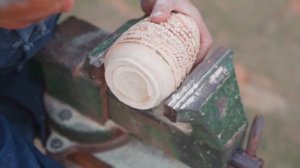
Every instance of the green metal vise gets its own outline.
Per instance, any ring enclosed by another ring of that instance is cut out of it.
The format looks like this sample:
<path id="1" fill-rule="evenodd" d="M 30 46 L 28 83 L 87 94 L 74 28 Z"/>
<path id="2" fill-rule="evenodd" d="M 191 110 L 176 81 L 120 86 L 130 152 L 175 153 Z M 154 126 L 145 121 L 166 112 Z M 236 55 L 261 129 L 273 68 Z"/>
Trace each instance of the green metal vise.
<path id="1" fill-rule="evenodd" d="M 231 166 L 239 168 L 262 167 L 263 161 L 254 155 L 260 138 L 263 121 L 261 117 L 257 117 L 250 135 L 247 150 L 241 150 L 247 127 L 247 122 L 240 96 L 232 61 L 232 51 L 224 48 L 219 48 L 203 62 L 193 69 L 175 93 L 170 96 L 162 105 L 156 108 L 142 111 L 131 108 L 120 102 L 109 92 L 104 79 L 102 61 L 105 52 L 116 39 L 133 24 L 141 19 L 136 19 L 128 22 L 111 35 L 81 20 L 74 18 L 69 18 L 58 27 L 53 39 L 40 55 L 40 60 L 42 64 L 47 91 L 45 101 L 53 132 L 48 140 L 47 147 L 51 154 L 64 154 L 74 148 L 90 151 L 105 151 L 119 147 L 126 144 L 134 137 L 145 144 L 150 145 L 163 151 L 167 155 L 186 164 L 190 167 L 213 168 L 222 168 Z"/>

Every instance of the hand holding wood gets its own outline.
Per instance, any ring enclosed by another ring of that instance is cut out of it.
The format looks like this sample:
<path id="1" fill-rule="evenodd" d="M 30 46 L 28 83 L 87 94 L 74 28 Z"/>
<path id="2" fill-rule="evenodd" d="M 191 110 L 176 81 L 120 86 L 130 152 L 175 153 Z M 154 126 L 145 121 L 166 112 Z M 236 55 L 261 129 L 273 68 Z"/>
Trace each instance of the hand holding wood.
<path id="1" fill-rule="evenodd" d="M 133 26 L 120 37 L 109 50 L 106 55 L 104 63 L 105 67 L 105 78 L 108 85 L 111 90 L 118 99 L 129 106 L 139 109 L 147 109 L 152 108 L 158 105 L 173 92 L 174 92 L 189 72 L 197 58 L 200 42 L 200 35 L 198 27 L 193 19 L 185 15 L 177 13 L 172 13 L 168 21 L 157 24 L 150 21 L 150 18 L 146 18 Z"/>

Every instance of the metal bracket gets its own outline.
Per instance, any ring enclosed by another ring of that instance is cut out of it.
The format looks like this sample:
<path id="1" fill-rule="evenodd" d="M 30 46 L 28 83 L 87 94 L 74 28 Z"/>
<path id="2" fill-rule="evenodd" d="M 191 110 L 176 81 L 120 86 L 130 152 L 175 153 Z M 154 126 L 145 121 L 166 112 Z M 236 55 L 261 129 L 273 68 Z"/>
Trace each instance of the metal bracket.
<path id="1" fill-rule="evenodd" d="M 45 97 L 45 103 L 48 113 L 48 117 L 52 127 L 53 128 L 52 133 L 47 142 L 49 144 L 57 144 L 55 140 L 56 138 L 62 142 L 64 141 L 69 143 L 64 143 L 58 146 L 56 145 L 47 145 L 49 151 L 53 153 L 59 153 L 68 150 L 68 148 L 72 148 L 77 147 L 89 149 L 89 151 L 95 149 L 102 149 L 105 145 L 107 149 L 109 145 L 113 147 L 116 142 L 125 142 L 120 144 L 127 142 L 128 136 L 123 130 L 111 121 L 108 121 L 104 124 L 94 121 L 78 112 L 77 110 L 70 106 L 46 94 Z M 67 139 L 73 139 L 68 141 Z M 94 147 L 98 145 L 98 148 Z"/>

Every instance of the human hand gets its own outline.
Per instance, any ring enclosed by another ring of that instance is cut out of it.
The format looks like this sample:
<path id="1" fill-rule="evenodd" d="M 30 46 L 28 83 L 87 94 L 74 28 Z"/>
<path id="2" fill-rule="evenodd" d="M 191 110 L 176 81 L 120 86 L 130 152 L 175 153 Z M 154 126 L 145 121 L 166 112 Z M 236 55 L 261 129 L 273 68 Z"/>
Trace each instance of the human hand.
<path id="1" fill-rule="evenodd" d="M 199 63 L 207 54 L 212 44 L 212 37 L 206 25 L 205 24 L 201 15 L 197 8 L 188 0 L 141 0 L 141 6 L 143 11 L 148 15 L 150 15 L 150 20 L 153 22 L 158 23 L 167 21 L 170 16 L 171 12 L 174 11 L 182 13 L 187 15 L 193 18 L 195 21 L 199 29 L 200 33 L 200 49 L 199 53 L 197 57 L 196 63 Z"/>
<path id="2" fill-rule="evenodd" d="M 74 2 L 74 0 L 22 0 L 18 2 L 12 2 L 4 6 L 0 6 L 0 28 L 13 29 L 18 29 L 26 27 L 32 24 L 40 21 L 44 19 L 53 14 L 59 13 L 66 12 L 72 9 Z"/>

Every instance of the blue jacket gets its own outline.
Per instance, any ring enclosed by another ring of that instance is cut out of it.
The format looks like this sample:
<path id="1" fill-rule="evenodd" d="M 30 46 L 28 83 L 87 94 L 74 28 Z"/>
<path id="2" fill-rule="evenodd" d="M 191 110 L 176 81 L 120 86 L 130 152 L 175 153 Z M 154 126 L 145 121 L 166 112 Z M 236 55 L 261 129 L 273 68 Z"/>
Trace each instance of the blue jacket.
<path id="1" fill-rule="evenodd" d="M 61 167 L 56 162 L 46 157 L 33 147 L 31 143 L 33 138 L 37 135 L 45 139 L 45 109 L 43 103 L 43 88 L 42 81 L 33 74 L 27 64 L 30 59 L 34 55 L 45 45 L 51 36 L 55 27 L 59 15 L 55 15 L 50 17 L 44 21 L 21 30 L 12 30 L 0 29 L 0 159 L 0 168 L 15 168 L 20 167 L 24 168 L 45 167 Z"/>

